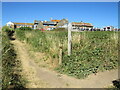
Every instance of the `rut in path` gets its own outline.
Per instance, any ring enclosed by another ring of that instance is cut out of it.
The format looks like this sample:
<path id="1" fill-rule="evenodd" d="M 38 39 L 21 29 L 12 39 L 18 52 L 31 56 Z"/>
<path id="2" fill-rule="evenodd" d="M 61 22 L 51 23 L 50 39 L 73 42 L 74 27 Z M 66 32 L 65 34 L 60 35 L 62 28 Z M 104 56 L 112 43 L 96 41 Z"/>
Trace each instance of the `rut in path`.
<path id="1" fill-rule="evenodd" d="M 26 77 L 28 80 L 28 82 L 26 86 L 28 88 L 101 88 L 106 87 L 112 84 L 112 81 L 118 79 L 118 70 L 113 70 L 104 72 L 100 72 L 96 74 L 98 75 L 91 74 L 93 75 L 89 75 L 89 77 L 85 79 L 76 79 L 76 78 L 65 75 L 60 75 L 60 74 L 53 71 L 51 71 L 47 69 L 40 67 L 30 58 L 28 53 L 27 46 L 26 47 L 24 43 L 23 43 L 18 40 L 15 40 L 11 42 L 14 44 L 14 45 L 18 55 L 18 57 L 21 61 L 22 63 L 23 73 Z"/>

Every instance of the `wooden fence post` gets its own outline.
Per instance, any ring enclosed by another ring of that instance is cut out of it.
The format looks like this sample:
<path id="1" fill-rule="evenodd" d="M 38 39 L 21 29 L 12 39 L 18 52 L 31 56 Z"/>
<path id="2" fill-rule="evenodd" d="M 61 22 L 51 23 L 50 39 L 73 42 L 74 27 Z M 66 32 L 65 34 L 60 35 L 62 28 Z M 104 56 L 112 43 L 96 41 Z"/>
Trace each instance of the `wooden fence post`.
<path id="1" fill-rule="evenodd" d="M 59 65 L 63 64 L 62 63 L 62 45 L 60 43 L 59 47 L 60 51 L 59 52 Z"/>
<path id="2" fill-rule="evenodd" d="M 71 32 L 72 26 L 70 22 L 68 25 L 68 54 L 70 57 L 71 53 L 71 41 L 72 43 L 71 39 L 72 41 Z"/>

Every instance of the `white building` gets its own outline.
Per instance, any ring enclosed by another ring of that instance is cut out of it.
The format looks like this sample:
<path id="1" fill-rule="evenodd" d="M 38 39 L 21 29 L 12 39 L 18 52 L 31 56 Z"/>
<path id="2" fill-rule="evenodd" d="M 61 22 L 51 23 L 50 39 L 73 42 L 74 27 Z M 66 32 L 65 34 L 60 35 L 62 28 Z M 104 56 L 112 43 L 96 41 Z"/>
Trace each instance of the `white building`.
<path id="1" fill-rule="evenodd" d="M 105 31 L 113 31 L 114 29 L 114 27 L 112 26 L 107 26 L 102 29 Z"/>
<path id="2" fill-rule="evenodd" d="M 14 25 L 14 23 L 10 21 L 6 23 L 7 27 L 8 25 L 9 27 Z"/>

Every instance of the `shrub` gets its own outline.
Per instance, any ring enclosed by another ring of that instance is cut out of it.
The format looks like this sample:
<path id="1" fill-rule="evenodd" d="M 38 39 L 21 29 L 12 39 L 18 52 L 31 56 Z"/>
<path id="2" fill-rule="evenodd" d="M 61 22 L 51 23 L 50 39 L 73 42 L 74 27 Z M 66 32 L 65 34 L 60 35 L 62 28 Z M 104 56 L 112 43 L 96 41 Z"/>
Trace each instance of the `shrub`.
<path id="1" fill-rule="evenodd" d="M 28 27 L 20 27 L 19 30 L 32 30 L 32 28 Z"/>
<path id="2" fill-rule="evenodd" d="M 2 29 L 3 32 L 7 32 L 6 33 L 9 39 L 12 39 L 13 33 L 15 32 L 13 28 L 9 28 L 8 26 L 3 26 Z"/>
<path id="3" fill-rule="evenodd" d="M 57 29 L 53 29 L 53 31 L 68 31 L 64 28 L 55 28 Z"/>
<path id="4" fill-rule="evenodd" d="M 3 32 L 13 31 L 14 29 L 13 28 L 9 28 L 9 26 L 3 26 L 2 29 Z"/>
<path id="5" fill-rule="evenodd" d="M 7 26 L 3 26 L 2 29 L 2 31 L 9 31 L 11 29 Z"/>

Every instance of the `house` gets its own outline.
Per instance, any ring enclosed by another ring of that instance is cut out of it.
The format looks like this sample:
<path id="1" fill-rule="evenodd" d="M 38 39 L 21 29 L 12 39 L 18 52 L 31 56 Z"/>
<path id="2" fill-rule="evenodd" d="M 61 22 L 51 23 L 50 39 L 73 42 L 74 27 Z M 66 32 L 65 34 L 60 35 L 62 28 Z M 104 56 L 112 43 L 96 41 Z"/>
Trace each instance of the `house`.
<path id="1" fill-rule="evenodd" d="M 102 29 L 105 31 L 114 31 L 114 27 L 112 26 L 107 26 Z"/>
<path id="2" fill-rule="evenodd" d="M 44 20 L 46 21 L 34 20 L 34 23 L 21 23 L 13 22 L 9 22 L 5 25 L 9 26 L 9 27 L 14 29 L 22 27 L 29 27 L 35 29 L 50 30 L 52 30 L 58 28 L 68 28 L 68 20 L 67 19 L 57 20 L 52 19 L 49 21 L 48 21 Z M 74 22 L 70 23 L 72 24 L 72 29 L 75 30 L 88 30 L 93 29 L 93 25 L 90 23 L 85 23 L 81 21 L 82 22 Z"/>
<path id="3" fill-rule="evenodd" d="M 27 27 L 34 28 L 34 24 L 32 23 L 21 23 L 13 22 L 9 22 L 5 25 L 9 26 L 9 27 L 14 29 L 22 27 Z"/>
<path id="4" fill-rule="evenodd" d="M 55 28 L 56 28 L 57 23 L 56 22 L 48 21 L 42 21 L 34 20 L 34 29 L 40 29 L 51 30 Z"/>
<path id="5" fill-rule="evenodd" d="M 39 29 L 52 30 L 56 28 L 59 28 L 69 22 L 67 21 L 69 20 L 63 19 L 61 20 L 55 20 L 45 21 L 47 20 L 44 21 L 34 20 L 34 29 Z"/>
<path id="6" fill-rule="evenodd" d="M 85 23 L 81 21 L 82 22 L 72 22 L 72 29 L 75 30 L 75 29 L 80 30 L 88 30 L 93 29 L 93 25 L 90 23 Z"/>

